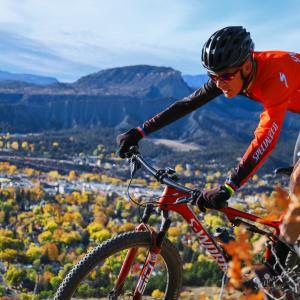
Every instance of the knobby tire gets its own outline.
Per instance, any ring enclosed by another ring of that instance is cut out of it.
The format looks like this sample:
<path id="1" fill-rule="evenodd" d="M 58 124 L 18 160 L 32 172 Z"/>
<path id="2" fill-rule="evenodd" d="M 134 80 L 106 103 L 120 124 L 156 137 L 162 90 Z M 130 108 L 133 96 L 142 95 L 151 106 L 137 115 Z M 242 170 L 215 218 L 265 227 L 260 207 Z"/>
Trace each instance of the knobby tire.
<path id="1" fill-rule="evenodd" d="M 60 285 L 53 299 L 54 300 L 70 300 L 76 289 L 79 285 L 92 270 L 103 261 L 113 255 L 123 250 L 138 247 L 149 248 L 151 245 L 151 236 L 149 232 L 142 232 L 134 231 L 132 232 L 127 232 L 116 236 L 102 243 L 96 247 L 80 260 L 69 272 Z M 166 266 L 167 277 L 167 281 L 164 298 L 162 299 L 174 300 L 179 298 L 182 281 L 182 264 L 180 256 L 176 248 L 169 240 L 165 239 L 162 245 L 161 253 L 160 254 L 164 261 Z"/>

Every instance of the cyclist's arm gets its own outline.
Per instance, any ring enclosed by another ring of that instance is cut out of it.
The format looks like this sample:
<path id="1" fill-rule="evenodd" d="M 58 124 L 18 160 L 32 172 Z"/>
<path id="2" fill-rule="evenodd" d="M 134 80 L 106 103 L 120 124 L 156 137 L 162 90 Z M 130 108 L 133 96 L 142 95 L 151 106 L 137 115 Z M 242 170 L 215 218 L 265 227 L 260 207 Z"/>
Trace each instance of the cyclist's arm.
<path id="1" fill-rule="evenodd" d="M 152 118 L 143 123 L 142 129 L 145 134 L 149 134 L 177 120 L 198 108 L 207 103 L 222 93 L 222 91 L 216 87 L 215 83 L 211 79 L 205 85 L 194 92 L 194 93 L 189 96 L 177 101 L 170 106 L 169 107 Z"/>
<path id="2" fill-rule="evenodd" d="M 229 178 L 235 187 L 235 189 L 241 186 L 255 173 L 275 147 L 286 113 L 289 101 L 289 88 L 285 81 L 281 81 L 279 74 L 278 69 L 274 67 L 274 70 L 267 80 L 261 84 L 261 92 L 260 97 L 264 107 L 264 111 L 260 116 L 260 121 L 254 133 L 254 138 L 248 148 L 238 165 Z"/>
<path id="3" fill-rule="evenodd" d="M 284 87 L 282 83 L 278 84 L 279 77 L 277 75 L 271 78 L 264 84 L 264 88 L 262 90 L 262 97 L 264 105 L 264 111 L 260 116 L 260 121 L 254 133 L 254 138 L 248 148 L 238 165 L 232 173 L 227 183 L 232 183 L 234 189 L 236 189 L 243 185 L 258 169 L 275 147 L 285 117 L 288 104 L 288 90 Z"/>
<path id="4" fill-rule="evenodd" d="M 261 115 L 260 119 L 260 123 L 255 131 L 255 136 L 237 167 L 230 177 L 236 189 L 241 186 L 255 173 L 275 147 L 277 141 L 279 136 L 285 114 L 285 110 L 283 111 L 280 109 L 273 109 L 269 108 L 264 111 Z"/>

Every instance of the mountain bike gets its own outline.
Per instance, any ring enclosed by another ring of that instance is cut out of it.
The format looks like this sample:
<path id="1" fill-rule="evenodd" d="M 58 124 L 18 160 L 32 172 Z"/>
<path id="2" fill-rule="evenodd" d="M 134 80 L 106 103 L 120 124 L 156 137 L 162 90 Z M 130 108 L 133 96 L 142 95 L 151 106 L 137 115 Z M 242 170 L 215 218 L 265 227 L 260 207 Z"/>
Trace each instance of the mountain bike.
<path id="1" fill-rule="evenodd" d="M 223 286 L 226 279 L 226 274 L 230 259 L 219 240 L 205 228 L 201 220 L 194 211 L 192 205 L 194 190 L 178 183 L 175 171 L 169 168 L 157 170 L 145 160 L 136 148 L 132 148 L 130 157 L 131 179 L 137 170 L 142 167 L 159 182 L 165 185 L 164 190 L 158 201 L 148 200 L 141 204 L 144 208 L 140 223 L 133 231 L 122 233 L 98 245 L 78 262 L 70 271 L 60 285 L 53 300 L 83 299 L 88 291 L 100 299 L 158 299 L 179 299 L 182 282 L 182 262 L 179 252 L 166 236 L 172 221 L 172 213 L 177 213 L 181 215 L 192 231 L 199 240 L 200 244 L 215 260 L 224 273 L 223 280 Z M 280 220 L 269 220 L 229 207 L 217 209 L 225 215 L 233 226 L 243 226 L 251 232 L 266 236 L 269 242 L 266 247 L 266 260 L 273 250 L 272 245 L 285 242 L 281 239 L 279 230 Z M 285 298 L 276 298 L 274 291 L 279 285 L 284 297 L 288 294 L 293 297 L 288 299 L 300 299 L 299 286 L 299 260 L 292 245 L 285 244 L 290 248 L 289 260 L 276 262 L 282 270 L 275 279 L 257 283 L 264 289 L 268 299 L 287 299 Z M 159 230 L 155 230 L 153 226 L 149 226 L 149 220 L 152 214 L 159 211 L 161 215 L 161 224 Z M 153 295 L 153 290 L 159 290 L 158 296 Z"/>

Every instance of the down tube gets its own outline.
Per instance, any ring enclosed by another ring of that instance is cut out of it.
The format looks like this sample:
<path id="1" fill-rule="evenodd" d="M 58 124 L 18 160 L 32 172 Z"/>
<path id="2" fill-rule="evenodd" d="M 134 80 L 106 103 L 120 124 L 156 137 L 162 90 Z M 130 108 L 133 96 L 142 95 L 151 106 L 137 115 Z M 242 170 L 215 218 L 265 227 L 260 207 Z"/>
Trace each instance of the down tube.
<path id="1" fill-rule="evenodd" d="M 193 231 L 199 239 L 202 246 L 206 248 L 208 252 L 212 255 L 217 262 L 221 269 L 225 272 L 227 271 L 228 264 L 226 259 L 221 248 L 219 247 L 215 241 L 202 225 L 192 210 L 187 206 L 183 213 L 180 214 L 185 218 L 185 219 L 190 226 Z"/>

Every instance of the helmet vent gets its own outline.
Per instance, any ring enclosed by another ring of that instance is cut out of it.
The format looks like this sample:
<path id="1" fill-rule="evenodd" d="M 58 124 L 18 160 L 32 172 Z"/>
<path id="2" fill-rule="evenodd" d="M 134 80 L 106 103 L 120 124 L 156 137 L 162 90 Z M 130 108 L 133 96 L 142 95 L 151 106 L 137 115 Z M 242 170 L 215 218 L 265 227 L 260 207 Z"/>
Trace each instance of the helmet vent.
<path id="1" fill-rule="evenodd" d="M 254 44 L 251 38 L 250 33 L 246 31 L 246 29 L 241 26 L 228 26 L 214 33 L 208 40 L 204 45 L 202 51 L 202 63 L 204 67 L 210 71 L 215 72 L 225 69 L 229 67 L 235 67 L 239 66 L 248 58 L 250 53 L 254 50 Z"/>
<path id="2" fill-rule="evenodd" d="M 217 43 L 217 39 L 215 39 L 211 41 L 211 49 L 215 49 Z"/>
<path id="3" fill-rule="evenodd" d="M 227 41 L 225 40 L 223 40 L 220 45 L 220 48 L 224 48 L 226 44 Z"/>

